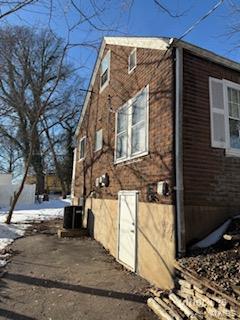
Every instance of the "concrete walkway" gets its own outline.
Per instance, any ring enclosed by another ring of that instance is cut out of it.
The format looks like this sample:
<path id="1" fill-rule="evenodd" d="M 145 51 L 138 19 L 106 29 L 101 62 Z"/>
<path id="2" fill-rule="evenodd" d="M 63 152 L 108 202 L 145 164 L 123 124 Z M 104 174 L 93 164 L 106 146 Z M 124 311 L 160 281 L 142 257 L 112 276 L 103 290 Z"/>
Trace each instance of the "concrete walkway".
<path id="1" fill-rule="evenodd" d="M 87 238 L 77 239 L 58 239 L 56 235 L 56 226 L 51 223 L 38 226 L 38 231 L 30 232 L 29 236 L 18 240 L 12 245 L 13 255 L 9 264 L 5 267 L 3 275 L 0 280 L 0 319 L 29 320 L 35 319 L 60 320 L 116 320 L 120 319 L 135 320 L 153 320 L 158 319 L 147 308 L 144 294 L 147 284 L 143 279 L 126 271 L 96 242 Z"/>

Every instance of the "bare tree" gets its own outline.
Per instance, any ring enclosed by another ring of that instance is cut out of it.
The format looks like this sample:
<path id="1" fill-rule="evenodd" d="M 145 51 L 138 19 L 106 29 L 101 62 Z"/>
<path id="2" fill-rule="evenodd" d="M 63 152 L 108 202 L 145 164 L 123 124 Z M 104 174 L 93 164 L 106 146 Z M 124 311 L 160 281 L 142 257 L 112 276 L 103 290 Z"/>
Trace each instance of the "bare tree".
<path id="1" fill-rule="evenodd" d="M 74 77 L 74 83 L 70 83 L 69 87 L 64 90 L 64 101 L 58 111 L 52 110 L 51 114 L 47 113 L 42 117 L 41 122 L 46 138 L 45 145 L 49 151 L 52 158 L 50 162 L 50 171 L 52 171 L 52 164 L 53 162 L 55 172 L 61 184 L 62 192 L 63 197 L 70 192 L 71 181 L 73 160 L 73 138 L 79 116 L 80 116 L 81 107 L 83 99 L 83 93 L 81 89 L 82 81 L 79 77 Z M 45 168 L 46 173 L 49 168 Z"/>
<path id="2" fill-rule="evenodd" d="M 42 193 L 44 189 L 44 175 L 43 158 L 41 148 L 40 128 L 38 123 L 34 127 L 37 111 L 45 105 L 46 112 L 51 109 L 59 107 L 62 103 L 62 98 L 57 93 L 57 91 L 70 75 L 70 70 L 66 64 L 62 65 L 60 74 L 58 74 L 59 63 L 62 57 L 63 47 L 62 41 L 54 36 L 49 31 L 42 31 L 39 33 L 24 27 L 13 27 L 0 30 L 0 36 L 2 40 L 0 44 L 0 95 L 1 103 L 5 111 L 5 116 L 2 116 L 0 122 L 0 132 L 11 140 L 17 147 L 21 149 L 25 165 L 26 165 L 30 148 L 31 134 L 34 142 L 30 164 L 33 168 L 36 175 L 37 183 L 37 192 Z M 49 94 L 58 76 L 58 88 L 55 88 L 55 92 L 51 99 L 47 100 Z"/>
<path id="3" fill-rule="evenodd" d="M 18 175 L 21 168 L 22 163 L 21 158 L 22 160 L 22 156 L 20 151 L 16 146 L 10 139 L 3 136 L 1 137 L 0 138 L 0 171 L 6 173 L 11 173 L 17 175 Z"/>
<path id="4" fill-rule="evenodd" d="M 56 92 L 69 75 L 69 69 L 64 62 L 66 47 L 63 46 L 61 40 L 46 31 L 38 33 L 26 28 L 14 27 L 0 30 L 1 39 L 5 40 L 0 43 L 0 100 L 6 110 L 4 120 L 1 116 L 0 132 L 10 139 L 23 150 L 25 169 L 22 181 L 19 189 L 15 196 L 7 218 L 6 223 L 10 223 L 13 211 L 24 186 L 28 171 L 32 164 L 36 173 L 42 174 L 42 170 L 39 130 L 39 121 L 46 111 L 54 106 L 57 108 L 59 100 Z M 10 134 L 9 128 L 13 130 L 15 135 Z M 15 130 L 12 129 L 14 122 Z"/>
<path id="5" fill-rule="evenodd" d="M 44 114 L 50 110 L 53 105 L 58 106 L 58 98 L 57 92 L 62 82 L 68 75 L 68 69 L 64 67 L 63 63 L 67 50 L 77 46 L 87 48 L 98 49 L 99 41 L 89 41 L 86 37 L 77 43 L 71 43 L 70 38 L 70 33 L 81 25 L 85 24 L 90 29 L 97 31 L 102 37 L 102 32 L 110 31 L 109 22 L 102 21 L 100 16 L 108 7 L 108 1 L 102 0 L 100 5 L 94 1 L 90 0 L 88 9 L 75 1 L 68 2 L 69 8 L 79 15 L 79 19 L 73 22 L 68 19 L 65 9 L 63 11 L 67 28 L 67 36 L 65 40 L 64 48 L 62 48 L 62 43 L 53 34 L 52 30 L 49 31 L 48 36 L 44 38 L 46 45 L 57 44 L 56 52 L 49 50 L 44 46 L 40 46 L 40 32 L 38 39 L 28 39 L 29 33 L 31 38 L 31 30 L 27 28 L 10 28 L 1 31 L 0 56 L 0 75 L 5 73 L 5 77 L 0 76 L 0 102 L 3 107 L 0 112 L 5 117 L 0 119 L 0 133 L 11 139 L 13 143 L 20 148 L 24 157 L 25 168 L 23 178 L 19 189 L 15 196 L 7 218 L 6 222 L 10 223 L 13 211 L 23 188 L 29 168 L 34 167 L 34 171 L 38 173 L 38 184 L 42 189 L 43 184 L 42 173 L 42 154 L 40 149 L 41 143 L 39 135 L 40 120 Z M 54 10 L 54 5 L 55 1 L 51 0 L 49 7 L 49 25 L 50 29 Z M 41 58 L 41 54 L 35 52 L 34 48 L 42 48 L 41 53 L 45 56 L 49 51 L 52 53 L 51 58 L 47 59 Z M 57 74 L 53 75 L 51 71 L 56 70 L 50 66 L 56 61 Z M 14 124 L 14 135 L 9 135 L 9 129 Z M 44 69 L 50 65 L 49 72 L 44 72 Z M 74 130 L 67 124 L 70 133 Z M 32 52 L 36 53 L 33 58 Z M 42 66 L 39 71 L 38 65 Z M 20 44 L 23 39 L 24 44 Z M 17 53 L 21 53 L 19 57 Z M 59 56 L 59 51 L 62 51 Z"/>
<path id="6" fill-rule="evenodd" d="M 27 6 L 38 2 L 38 0 L 26 0 L 16 1 L 9 0 L 5 1 L 0 1 L 0 20 L 12 14 L 13 14 Z"/>

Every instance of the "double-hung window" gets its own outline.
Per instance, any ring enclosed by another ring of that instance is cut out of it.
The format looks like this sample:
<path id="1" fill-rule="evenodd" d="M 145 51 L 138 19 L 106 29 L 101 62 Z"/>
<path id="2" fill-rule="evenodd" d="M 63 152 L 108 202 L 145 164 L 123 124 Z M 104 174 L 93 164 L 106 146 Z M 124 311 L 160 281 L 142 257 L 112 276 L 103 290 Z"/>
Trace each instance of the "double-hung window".
<path id="1" fill-rule="evenodd" d="M 229 118 L 229 130 L 230 148 L 237 149 L 240 151 L 240 87 L 237 89 L 228 86 L 227 91 L 228 98 Z"/>
<path id="2" fill-rule="evenodd" d="M 212 78 L 210 78 L 210 94 L 211 116 L 211 130 L 212 146 L 225 149 L 227 154 L 231 155 L 240 156 L 240 85 L 223 79 L 223 80 Z"/>
<path id="3" fill-rule="evenodd" d="M 146 87 L 133 98 L 128 101 L 124 106 L 120 108 L 116 115 L 116 143 L 115 158 L 115 162 L 119 162 L 131 159 L 140 156 L 147 154 L 148 150 L 148 87 Z"/>
<path id="4" fill-rule="evenodd" d="M 80 139 L 79 146 L 79 160 L 84 159 L 86 150 L 86 137 L 82 137 L 84 138 Z"/>
<path id="5" fill-rule="evenodd" d="M 100 72 L 100 91 L 104 89 L 108 84 L 110 79 L 110 49 L 106 54 L 101 63 Z"/>

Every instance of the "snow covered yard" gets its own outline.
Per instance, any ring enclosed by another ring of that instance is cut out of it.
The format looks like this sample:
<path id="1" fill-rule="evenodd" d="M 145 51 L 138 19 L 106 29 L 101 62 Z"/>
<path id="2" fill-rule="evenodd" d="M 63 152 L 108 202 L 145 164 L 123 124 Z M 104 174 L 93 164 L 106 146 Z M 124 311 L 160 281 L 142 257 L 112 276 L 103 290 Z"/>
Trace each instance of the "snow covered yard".
<path id="1" fill-rule="evenodd" d="M 8 225 L 4 223 L 6 219 L 7 209 L 0 209 L 0 253 L 9 245 L 16 239 L 24 235 L 26 230 L 32 223 L 59 218 L 63 216 L 64 207 L 71 204 L 69 199 L 55 199 L 47 202 L 37 203 L 33 205 L 29 206 L 18 206 L 14 212 L 12 218 L 12 224 Z M 6 265 L 9 254 L 0 254 L 0 268 Z"/>

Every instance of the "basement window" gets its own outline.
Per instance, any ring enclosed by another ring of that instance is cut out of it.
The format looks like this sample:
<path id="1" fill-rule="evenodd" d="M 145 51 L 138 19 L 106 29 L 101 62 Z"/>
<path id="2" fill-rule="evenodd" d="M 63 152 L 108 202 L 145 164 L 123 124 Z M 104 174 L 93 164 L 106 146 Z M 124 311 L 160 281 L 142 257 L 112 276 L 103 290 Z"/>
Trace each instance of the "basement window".
<path id="1" fill-rule="evenodd" d="M 148 154 L 148 110 L 149 106 L 148 91 L 148 86 L 140 91 L 135 97 L 131 99 L 122 107 L 118 111 L 116 115 L 116 132 L 115 163 L 116 163 L 142 156 Z"/>
<path id="2" fill-rule="evenodd" d="M 220 148 L 225 149 L 227 155 L 240 156 L 240 85 L 227 80 L 221 79 L 210 78 L 209 81 L 210 86 L 211 128 L 211 141 L 212 147 Z"/>
<path id="3" fill-rule="evenodd" d="M 80 139 L 79 146 L 79 160 L 80 160 L 84 159 L 86 150 L 85 151 L 86 147 L 86 137 L 82 137 L 84 138 Z"/>
<path id="4" fill-rule="evenodd" d="M 101 129 L 97 131 L 96 130 L 95 137 L 95 151 L 101 150 L 102 148 L 103 141 L 101 140 L 103 140 L 102 137 L 102 129 Z"/>
<path id="5" fill-rule="evenodd" d="M 104 91 L 102 90 L 108 85 L 110 78 L 110 50 L 109 50 L 103 59 L 101 63 L 100 74 L 100 91 Z"/>
<path id="6" fill-rule="evenodd" d="M 128 58 L 128 73 L 130 73 L 136 68 L 137 64 L 137 53 L 136 48 L 132 50 Z"/>

